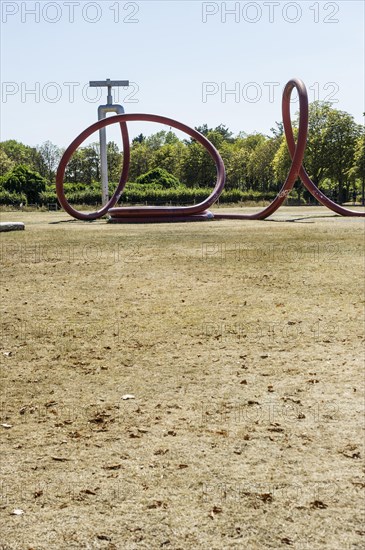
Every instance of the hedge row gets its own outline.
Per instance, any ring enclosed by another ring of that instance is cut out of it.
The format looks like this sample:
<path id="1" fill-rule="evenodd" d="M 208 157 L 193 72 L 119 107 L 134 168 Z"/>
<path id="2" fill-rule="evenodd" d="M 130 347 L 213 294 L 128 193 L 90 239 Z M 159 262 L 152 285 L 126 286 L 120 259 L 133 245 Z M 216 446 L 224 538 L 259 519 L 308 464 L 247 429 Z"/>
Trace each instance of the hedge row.
<path id="1" fill-rule="evenodd" d="M 162 204 L 170 202 L 176 204 L 191 204 L 202 201 L 208 197 L 212 190 L 203 188 L 185 188 L 185 187 L 165 189 L 139 189 L 134 186 L 129 186 L 123 193 L 120 200 L 121 203 L 135 203 Z M 250 201 L 270 201 L 274 198 L 276 194 L 272 192 L 263 193 L 255 191 L 228 190 L 223 192 L 219 200 L 222 203 L 234 203 Z M 66 193 L 67 199 L 70 203 L 75 204 L 95 205 L 101 202 L 101 191 L 92 188 L 88 190 Z M 56 193 L 47 191 L 41 194 L 41 199 L 43 204 L 53 203 L 57 201 Z"/>
<path id="2" fill-rule="evenodd" d="M 0 205 L 11 205 L 18 206 L 22 203 L 27 205 L 27 199 L 25 194 L 21 193 L 13 193 L 3 189 L 0 189 Z"/>
<path id="3" fill-rule="evenodd" d="M 181 188 L 161 190 L 157 189 L 141 190 L 132 185 L 121 195 L 120 204 L 137 204 L 160 205 L 168 204 L 181 205 L 195 204 L 201 202 L 209 196 L 211 189 L 196 188 L 198 189 Z M 232 190 L 228 190 L 223 192 L 219 200 L 221 204 L 228 203 L 226 204 L 252 202 L 272 201 L 276 194 L 272 192 L 267 192 Z M 91 188 L 88 190 L 66 193 L 68 201 L 72 204 L 94 206 L 101 203 L 101 192 L 99 189 Z M 0 206 L 7 205 L 18 206 L 22 203 L 27 205 L 27 199 L 24 194 L 12 193 L 0 188 Z M 58 202 L 55 191 L 47 191 L 40 194 L 41 201 L 39 205 L 46 205 Z M 288 198 L 288 204 L 299 204 L 298 198 L 294 194 Z M 301 198 L 300 204 L 305 204 L 306 204 L 305 198 Z"/>

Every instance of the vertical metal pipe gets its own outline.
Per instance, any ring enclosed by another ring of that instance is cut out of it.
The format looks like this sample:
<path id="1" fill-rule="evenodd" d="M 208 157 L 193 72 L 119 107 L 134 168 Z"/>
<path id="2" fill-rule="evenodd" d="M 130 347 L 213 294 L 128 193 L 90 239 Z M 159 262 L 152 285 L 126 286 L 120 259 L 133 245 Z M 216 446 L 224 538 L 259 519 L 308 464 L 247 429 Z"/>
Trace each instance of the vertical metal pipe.
<path id="1" fill-rule="evenodd" d="M 108 180 L 107 150 L 106 133 L 106 127 L 99 129 L 100 154 L 101 170 L 102 192 L 102 205 L 105 205 L 109 201 Z M 98 109 L 98 119 L 99 121 L 106 118 L 106 112 L 102 105 Z"/>
<path id="2" fill-rule="evenodd" d="M 107 150 L 106 127 L 99 130 L 100 154 L 101 171 L 102 193 L 102 205 L 104 206 L 109 200 L 108 177 Z M 106 112 L 112 112 L 118 114 L 124 114 L 124 109 L 121 105 L 113 104 L 102 105 L 98 107 L 98 119 L 99 121 L 106 118 Z"/>

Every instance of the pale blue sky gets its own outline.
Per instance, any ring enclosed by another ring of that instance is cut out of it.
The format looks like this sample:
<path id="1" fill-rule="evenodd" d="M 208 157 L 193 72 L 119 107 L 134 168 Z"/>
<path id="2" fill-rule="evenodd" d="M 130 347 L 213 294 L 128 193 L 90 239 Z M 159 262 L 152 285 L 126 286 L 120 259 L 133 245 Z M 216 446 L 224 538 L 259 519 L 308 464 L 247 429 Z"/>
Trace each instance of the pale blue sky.
<path id="1" fill-rule="evenodd" d="M 122 90 L 118 102 L 123 104 L 127 112 L 157 113 L 177 119 L 191 126 L 226 124 L 235 134 L 240 131 L 269 133 L 276 120 L 281 120 L 281 91 L 287 80 L 294 76 L 302 78 L 307 85 L 310 100 L 331 98 L 337 100 L 335 107 L 350 112 L 359 124 L 363 122 L 364 100 L 364 2 L 360 1 L 270 1 L 236 2 L 158 1 L 119 2 L 115 0 L 92 2 L 84 0 L 27 2 L 2 0 L 2 57 L 1 140 L 13 138 L 33 146 L 48 140 L 65 147 L 84 128 L 96 120 L 97 104 L 106 102 L 105 90 L 100 101 L 92 101 L 95 91 L 90 90 L 89 102 L 84 87 L 92 79 L 128 79 L 138 85 L 134 103 L 127 100 L 128 91 Z M 155 132 L 159 127 L 145 123 L 131 126 L 131 134 Z M 224 86 L 228 89 L 236 89 L 240 96 L 224 95 Z M 208 89 L 217 93 L 203 98 L 203 91 Z M 224 23 L 225 10 L 236 10 L 235 14 L 227 14 Z M 36 96 L 26 92 L 32 89 L 36 89 Z M 114 139 L 114 133 L 110 131 L 109 138 Z"/>

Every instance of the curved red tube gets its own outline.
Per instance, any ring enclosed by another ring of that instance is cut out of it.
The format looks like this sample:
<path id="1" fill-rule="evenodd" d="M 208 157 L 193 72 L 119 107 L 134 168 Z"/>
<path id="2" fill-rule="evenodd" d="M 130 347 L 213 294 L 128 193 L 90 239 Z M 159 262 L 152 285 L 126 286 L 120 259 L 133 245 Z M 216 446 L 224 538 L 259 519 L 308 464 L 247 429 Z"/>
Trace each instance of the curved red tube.
<path id="1" fill-rule="evenodd" d="M 308 98 L 306 88 L 303 82 L 298 79 L 292 79 L 286 85 L 283 93 L 282 108 L 284 125 L 289 124 L 291 130 L 290 107 L 290 99 L 293 89 L 296 88 L 298 93 L 300 108 L 298 138 L 296 146 L 293 138 L 293 145 L 292 164 L 287 178 L 278 194 L 271 204 L 259 212 L 251 215 L 237 214 L 215 214 L 215 218 L 220 219 L 264 219 L 272 214 L 283 204 L 292 188 L 299 174 L 302 164 L 307 140 L 309 111 L 308 110 Z"/>
<path id="2" fill-rule="evenodd" d="M 72 142 L 63 155 L 59 164 L 56 176 L 56 190 L 58 199 L 64 210 L 74 217 L 83 220 L 93 220 L 101 217 L 107 213 L 111 207 L 115 205 L 119 199 L 123 191 L 128 179 L 130 156 L 130 149 L 128 129 L 126 124 L 122 121 L 120 121 L 120 125 L 123 145 L 124 161 L 121 177 L 118 185 L 113 195 L 107 203 L 100 210 L 93 212 L 80 212 L 73 208 L 68 202 L 65 196 L 63 187 L 65 170 L 69 161 L 74 153 L 87 136 L 82 138 L 86 134 L 86 130 Z"/>
<path id="3" fill-rule="evenodd" d="M 163 116 L 148 114 L 126 114 L 118 115 L 98 121 L 82 132 L 69 146 L 62 157 L 57 171 L 56 182 L 56 189 L 59 201 L 63 208 L 73 217 L 84 220 L 90 220 L 99 218 L 108 213 L 111 217 L 111 221 L 117 222 L 128 221 L 132 223 L 138 222 L 169 221 L 189 221 L 215 218 L 220 219 L 265 219 L 276 211 L 284 202 L 299 176 L 307 189 L 320 203 L 337 213 L 346 216 L 365 216 L 365 212 L 358 212 L 347 209 L 333 202 L 318 189 L 309 177 L 303 166 L 303 160 L 306 146 L 308 130 L 308 98 L 306 88 L 303 82 L 298 79 L 291 79 L 284 88 L 282 103 L 282 111 L 285 135 L 292 162 L 288 175 L 280 191 L 271 204 L 259 212 L 251 215 L 243 214 L 212 214 L 206 210 L 217 201 L 223 190 L 225 182 L 225 169 L 223 161 L 218 151 L 205 136 L 182 123 Z M 122 193 L 128 178 L 130 159 L 130 150 L 127 121 L 139 121 L 156 122 L 176 128 L 184 132 L 204 146 L 215 163 L 217 171 L 217 180 L 211 195 L 199 204 L 185 207 L 114 207 Z M 70 205 L 65 197 L 63 185 L 66 166 L 76 150 L 90 135 L 104 127 L 119 122 L 121 130 L 124 152 L 123 170 L 117 189 L 106 205 L 94 212 L 79 212 Z M 298 138 L 295 144 L 290 114 L 290 98 L 294 88 L 298 91 L 300 109 L 299 120 Z"/>
<path id="4" fill-rule="evenodd" d="M 253 215 L 231 214 L 215 214 L 215 218 L 220 219 L 263 219 L 269 216 L 279 208 L 292 188 L 298 175 L 309 192 L 322 204 L 337 213 L 344 216 L 350 216 L 365 217 L 365 212 L 360 212 L 347 209 L 339 205 L 332 201 L 319 190 L 309 177 L 302 164 L 306 145 L 308 128 L 308 101 L 307 92 L 304 83 L 298 79 L 292 79 L 287 84 L 283 92 L 282 109 L 283 120 L 285 136 L 292 161 L 292 165 L 286 181 L 277 196 L 271 204 L 263 210 Z M 297 144 L 295 144 L 290 114 L 290 98 L 294 86 L 297 90 L 300 104 L 299 130 Z M 298 171 L 299 158 L 300 164 Z"/>
<path id="5" fill-rule="evenodd" d="M 300 178 L 307 190 L 323 205 L 335 212 L 343 216 L 348 216 L 365 217 L 365 212 L 354 211 L 341 206 L 334 202 L 321 192 L 310 178 L 303 166 L 302 166 L 299 173 Z M 286 122 L 284 118 L 284 127 L 285 135 L 290 155 L 292 159 L 295 152 L 295 143 L 290 118 Z"/>
<path id="6" fill-rule="evenodd" d="M 223 190 L 225 182 L 225 169 L 223 161 L 219 153 L 207 138 L 195 130 L 175 120 L 157 115 L 145 114 L 121 114 L 98 121 L 85 130 L 71 143 L 62 156 L 56 175 L 56 189 L 60 204 L 72 216 L 79 219 L 96 219 L 107 213 L 111 213 L 113 218 L 142 218 L 146 215 L 156 217 L 169 218 L 173 217 L 200 214 L 216 202 Z M 215 163 L 217 171 L 217 180 L 211 195 L 199 204 L 185 207 L 145 207 L 111 208 L 117 201 L 125 185 L 125 180 L 129 170 L 129 143 L 128 147 L 128 154 L 124 160 L 123 171 L 120 182 L 113 196 L 105 206 L 96 212 L 85 213 L 75 210 L 68 202 L 64 194 L 63 183 L 66 166 L 77 148 L 91 135 L 102 128 L 120 122 L 124 139 L 126 134 L 124 128 L 127 121 L 141 121 L 158 122 L 181 130 L 203 145 Z"/>

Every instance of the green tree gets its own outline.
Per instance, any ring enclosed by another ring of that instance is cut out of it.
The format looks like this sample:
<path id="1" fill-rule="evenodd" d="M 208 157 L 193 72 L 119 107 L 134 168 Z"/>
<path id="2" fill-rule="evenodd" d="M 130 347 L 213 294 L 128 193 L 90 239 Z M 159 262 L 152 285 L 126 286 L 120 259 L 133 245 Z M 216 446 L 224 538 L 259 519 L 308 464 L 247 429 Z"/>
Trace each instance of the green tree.
<path id="1" fill-rule="evenodd" d="M 193 142 L 186 147 L 184 151 L 184 156 L 181 169 L 181 182 L 189 187 L 210 187 L 215 182 L 216 176 L 216 171 L 214 163 L 210 156 L 198 142 Z"/>
<path id="2" fill-rule="evenodd" d="M 55 181 L 55 175 L 58 164 L 61 157 L 61 149 L 50 141 L 48 140 L 41 145 L 37 146 L 37 150 L 40 155 L 40 162 L 38 167 L 38 171 L 43 177 L 47 178 L 50 183 Z"/>
<path id="3" fill-rule="evenodd" d="M 255 134 L 247 135 L 243 133 L 240 133 L 233 143 L 226 143 L 225 147 L 232 152 L 226 166 L 227 176 L 227 189 L 237 187 L 240 189 L 245 190 L 255 188 L 255 182 L 252 176 L 252 172 L 249 171 L 250 158 L 258 146 L 265 143 L 267 138 L 261 134 Z M 222 151 L 224 151 L 224 147 L 222 147 Z"/>
<path id="4" fill-rule="evenodd" d="M 325 139 L 325 134 L 328 122 L 329 114 L 332 108 L 330 103 L 316 101 L 309 105 L 308 137 L 304 161 L 305 167 L 310 177 L 317 186 L 328 176 L 328 168 L 331 156 L 329 147 Z M 281 142 L 273 161 L 273 166 L 276 179 L 282 182 L 284 181 L 290 169 L 291 164 L 291 160 L 284 135 L 282 134 Z M 293 130 L 295 138 L 297 138 L 298 132 L 298 113 L 296 118 L 293 122 Z"/>
<path id="5" fill-rule="evenodd" d="M 221 135 L 222 141 L 234 142 L 233 136 L 233 134 L 225 125 L 221 124 L 215 128 L 209 128 L 207 124 L 203 124 L 202 126 L 195 127 L 196 130 L 209 138 L 208 135 L 213 133 Z"/>
<path id="6" fill-rule="evenodd" d="M 82 157 L 82 182 L 89 184 L 91 184 L 96 181 L 100 181 L 100 165 L 99 144 L 95 142 L 86 147 L 81 149 Z"/>
<path id="7" fill-rule="evenodd" d="M 152 135 L 148 137 L 147 137 L 145 141 L 147 146 L 153 151 L 156 150 L 161 147 L 165 144 L 167 132 L 163 130 L 160 131 Z"/>
<path id="8" fill-rule="evenodd" d="M 1 149 L 0 150 L 0 176 L 3 176 L 13 169 L 15 166 L 15 162 L 9 158 L 5 151 Z"/>
<path id="9" fill-rule="evenodd" d="M 359 180 L 361 188 L 362 202 L 364 206 L 365 200 L 365 133 L 363 129 L 361 133 L 356 142 L 354 154 L 354 162 L 349 174 L 355 181 Z M 357 187 L 354 185 L 355 189 Z"/>
<path id="10" fill-rule="evenodd" d="M 281 138 L 267 138 L 259 144 L 257 146 L 251 153 L 248 164 L 248 174 L 251 180 L 253 187 L 261 191 L 266 191 L 276 189 L 277 185 L 276 184 L 275 172 L 273 166 L 273 161 L 280 146 Z"/>
<path id="11" fill-rule="evenodd" d="M 170 131 L 167 132 L 165 138 L 165 144 L 168 145 L 176 145 L 181 142 L 180 141 L 176 134 L 170 130 Z"/>
<path id="12" fill-rule="evenodd" d="M 357 140 L 360 134 L 360 128 L 354 121 L 353 117 L 347 113 L 333 108 L 330 103 L 317 101 L 309 105 L 309 128 L 307 144 L 304 160 L 304 167 L 317 187 L 325 185 L 330 194 L 336 194 L 339 202 L 347 201 L 351 180 L 351 169 L 354 164 L 354 157 Z M 274 172 L 277 179 L 283 181 L 289 171 L 291 162 L 284 137 L 273 161 Z M 293 124 L 295 137 L 297 136 L 298 120 L 298 115 Z M 308 196 L 306 191 L 303 196 Z"/>
<path id="13" fill-rule="evenodd" d="M 277 150 L 272 161 L 272 167 L 274 175 L 274 179 L 276 180 L 277 184 L 276 190 L 279 190 L 285 181 L 289 173 L 291 166 L 292 162 L 289 153 L 286 141 L 283 135 L 279 140 L 279 145 Z M 301 200 L 302 194 L 306 201 L 307 200 L 311 201 L 311 194 L 304 188 L 302 183 L 298 177 L 294 185 L 294 188 L 297 193 L 298 199 Z M 296 128 L 293 128 L 294 136 L 296 140 L 298 132 Z"/>
<path id="14" fill-rule="evenodd" d="M 0 143 L 0 150 L 6 153 L 9 159 L 13 161 L 17 165 L 22 165 L 26 166 L 32 170 L 37 171 L 39 167 L 42 162 L 42 158 L 40 154 L 36 148 L 25 145 L 22 143 L 15 140 L 8 140 Z"/>
<path id="15" fill-rule="evenodd" d="M 122 160 L 123 158 L 116 143 L 114 142 L 108 142 L 107 147 L 107 155 L 108 173 L 108 177 L 109 181 L 114 182 L 119 182 L 121 174 L 122 168 Z"/>
<path id="16" fill-rule="evenodd" d="M 345 112 L 333 108 L 330 103 L 317 101 L 309 105 L 309 129 L 306 153 L 304 159 L 304 165 L 310 177 L 318 187 L 326 182 L 332 193 L 337 195 L 337 201 L 342 202 L 348 199 L 349 188 L 351 180 L 351 169 L 353 165 L 356 142 L 360 132 L 360 128 L 355 122 L 352 116 Z"/>
<path id="17" fill-rule="evenodd" d="M 145 140 L 146 139 L 144 135 L 142 133 L 137 136 L 138 137 L 133 138 L 132 143 L 143 143 Z"/>
<path id="18" fill-rule="evenodd" d="M 129 181 L 135 181 L 137 177 L 149 171 L 151 167 L 152 152 L 146 142 L 148 140 L 144 140 L 142 143 L 138 142 L 133 142 L 130 153 L 130 162 Z"/>
<path id="19" fill-rule="evenodd" d="M 174 143 L 167 143 L 158 149 L 154 151 L 150 161 L 151 168 L 155 168 L 160 167 L 175 175 L 178 179 L 180 177 L 181 167 L 181 160 L 183 155 L 183 151 L 184 145 L 178 140 Z"/>
<path id="20" fill-rule="evenodd" d="M 328 123 L 328 118 L 332 108 L 330 103 L 325 102 L 316 101 L 309 105 L 309 117 L 307 145 L 304 160 L 305 169 L 317 187 L 324 179 L 328 177 L 328 168 L 330 164 L 331 155 L 331 151 L 325 138 L 326 131 Z M 298 128 L 298 116 L 294 127 Z"/>
<path id="21" fill-rule="evenodd" d="M 243 147 L 250 153 L 256 149 L 256 147 L 265 142 L 267 138 L 264 135 L 260 133 L 255 133 L 247 135 L 245 138 L 244 137 L 241 141 L 241 146 Z"/>
<path id="22" fill-rule="evenodd" d="M 271 128 L 270 131 L 272 132 L 273 136 L 277 138 L 281 138 L 283 136 L 284 132 L 284 127 L 283 122 L 277 122 L 276 120 L 275 124 L 276 126 Z"/>
<path id="23" fill-rule="evenodd" d="M 26 196 L 29 203 L 40 203 L 40 194 L 46 190 L 46 180 L 38 173 L 31 170 L 26 166 L 18 165 L 9 173 L 3 178 L 2 183 L 4 189 L 10 192 L 19 194 L 24 193 Z"/>
<path id="24" fill-rule="evenodd" d="M 73 155 L 68 164 L 66 168 L 65 175 L 65 181 L 74 183 L 78 183 L 83 181 L 83 154 L 82 149 L 78 149 Z"/>
<path id="25" fill-rule="evenodd" d="M 353 172 L 356 177 L 360 179 L 364 178 L 365 172 L 365 133 L 363 130 L 360 135 L 357 139 L 355 147 L 354 155 L 354 159 Z"/>
<path id="26" fill-rule="evenodd" d="M 221 147 L 220 152 L 226 168 L 226 182 L 225 189 L 235 189 L 246 190 L 248 181 L 247 168 L 250 155 L 248 150 L 243 145 L 244 140 L 240 139 L 237 139 L 234 144 L 226 142 Z"/>
<path id="27" fill-rule="evenodd" d="M 351 181 L 351 169 L 354 164 L 354 159 L 356 144 L 361 132 L 361 127 L 356 124 L 352 116 L 345 112 L 333 109 L 329 113 L 325 132 L 324 133 L 324 139 L 331 154 L 331 160 L 328 165 L 327 170 L 328 176 L 337 183 L 338 187 L 337 191 L 338 201 L 343 202 L 348 201 Z"/>

